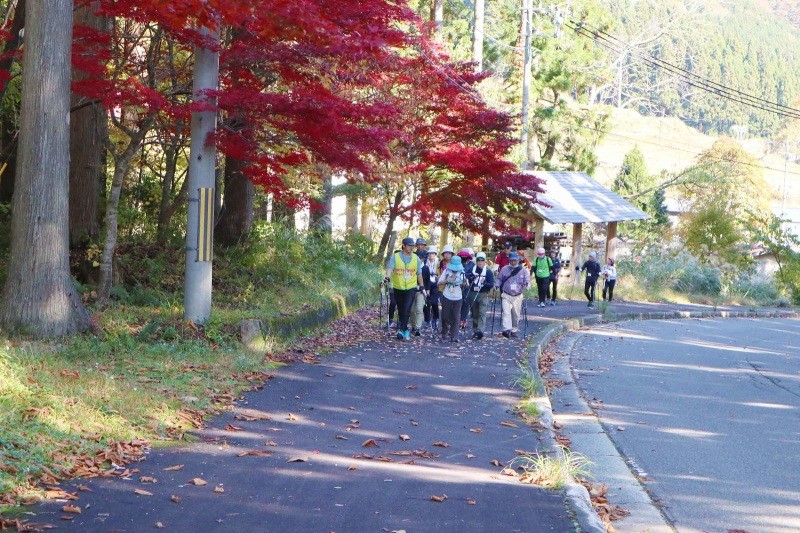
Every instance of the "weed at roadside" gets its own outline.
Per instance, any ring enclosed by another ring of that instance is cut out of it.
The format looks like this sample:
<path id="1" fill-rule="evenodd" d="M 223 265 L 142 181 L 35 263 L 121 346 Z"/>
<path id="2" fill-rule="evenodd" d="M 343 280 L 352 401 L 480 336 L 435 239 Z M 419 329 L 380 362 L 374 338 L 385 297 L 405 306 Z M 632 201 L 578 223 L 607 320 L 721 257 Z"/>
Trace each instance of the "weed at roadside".
<path id="1" fill-rule="evenodd" d="M 561 490 L 566 483 L 571 481 L 578 477 L 591 477 L 589 467 L 593 464 L 585 455 L 562 448 L 562 452 L 555 457 L 541 454 L 527 454 L 516 457 L 511 463 L 514 468 L 521 468 L 523 472 L 519 478 L 522 482 L 534 484 L 553 490 Z"/>

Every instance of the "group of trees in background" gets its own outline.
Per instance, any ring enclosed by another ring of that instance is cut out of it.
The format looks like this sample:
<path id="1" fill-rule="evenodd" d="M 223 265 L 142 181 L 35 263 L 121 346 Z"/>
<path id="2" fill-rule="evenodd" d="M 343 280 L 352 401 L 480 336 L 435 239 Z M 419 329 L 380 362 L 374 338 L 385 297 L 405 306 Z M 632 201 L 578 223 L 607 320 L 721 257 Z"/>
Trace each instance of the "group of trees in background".
<path id="1" fill-rule="evenodd" d="M 6 89 L 2 107 L 5 202 L 13 193 L 11 257 L 1 320 L 7 327 L 28 328 L 41 335 L 58 335 L 86 327 L 86 315 L 72 290 L 68 303 L 47 308 L 54 291 L 34 282 L 20 285 L 20 275 L 36 280 L 46 262 L 35 257 L 34 249 L 65 266 L 68 260 L 67 231 L 72 249 L 87 249 L 91 267 L 100 266 L 99 300 L 107 298 L 118 236 L 174 246 L 181 241 L 186 198 L 190 114 L 200 109 L 192 97 L 193 49 L 218 47 L 200 31 L 205 27 L 220 28 L 220 88 L 214 92 L 220 124 L 206 143 L 215 143 L 220 153 L 218 185 L 220 207 L 216 234 L 219 245 L 230 246 L 246 242 L 254 215 L 256 191 L 271 198 L 275 219 L 282 213 L 289 222 L 296 208 L 309 207 L 312 221 L 324 218 L 333 176 L 343 177 L 350 186 L 345 193 L 370 197 L 380 190 L 389 198 L 386 222 L 414 216 L 419 223 L 435 222 L 442 212 L 459 218 L 462 227 L 489 232 L 504 232 L 511 214 L 537 196 L 540 180 L 521 174 L 507 157 L 514 144 L 512 114 L 489 108 L 475 87 L 486 77 L 467 62 L 451 60 L 435 39 L 436 26 L 427 23 L 405 4 L 380 0 L 329 3 L 323 0 L 234 2 L 225 0 L 141 1 L 81 0 L 73 3 L 60 0 L 61 11 L 41 10 L 35 1 L 5 1 L 3 82 Z M 52 51 L 51 35 L 61 35 L 72 48 L 71 102 L 65 110 L 58 106 L 71 87 L 41 83 L 40 72 L 69 77 L 70 65 L 37 53 Z M 42 232 L 42 214 L 20 217 L 25 205 L 37 202 L 58 232 Z M 68 222 L 39 191 L 49 185 L 60 201 L 69 202 Z M 51 115 L 70 114 L 69 136 L 49 136 L 56 122 L 67 124 L 64 116 Z M 23 159 L 22 148 L 32 142 L 37 148 L 31 159 Z M 39 97 L 37 108 L 26 111 L 26 98 Z M 14 312 L 19 302 L 30 302 L 25 313 Z"/>
<path id="2" fill-rule="evenodd" d="M 114 282 L 117 247 L 135 243 L 180 250 L 186 228 L 191 113 L 205 110 L 192 93 L 195 48 L 218 51 L 220 87 L 211 93 L 219 125 L 206 141 L 218 147 L 215 240 L 220 247 L 246 244 L 255 219 L 268 217 L 292 227 L 298 209 L 308 211 L 314 234 L 329 236 L 332 198 L 346 196 L 348 229 L 376 238 L 378 256 L 386 252 L 397 224 L 494 235 L 504 233 L 542 189 L 542 182 L 517 168 L 593 171 L 597 163 L 596 145 L 608 129 L 609 106 L 634 107 L 647 113 L 676 115 L 706 131 L 724 131 L 732 124 L 746 123 L 760 132 L 788 131 L 781 117 L 698 92 L 683 77 L 656 67 L 640 54 L 651 54 L 695 73 L 787 105 L 800 88 L 793 63 L 796 35 L 748 5 L 728 8 L 720 32 L 704 32 L 698 22 L 712 16 L 703 2 L 576 0 L 567 14 L 529 0 L 533 14 L 530 144 L 522 147 L 518 139 L 525 29 L 518 0 L 487 1 L 479 31 L 476 27 L 479 3 L 465 0 L 341 0 L 246 0 L 58 0 L 61 15 L 30 0 L 0 0 L 0 96 L 0 203 L 11 250 L 1 323 L 45 335 L 61 334 L 87 327 L 88 316 L 69 288 L 67 259 L 81 282 L 97 287 L 97 301 L 106 302 Z M 630 237 L 646 243 L 664 227 L 663 197 L 671 187 L 697 206 L 709 201 L 720 211 L 754 207 L 725 195 L 734 172 L 718 163 L 734 148 L 715 146 L 718 153 L 677 176 L 649 176 L 634 153 L 614 186 L 655 218 L 627 229 Z M 54 35 L 64 35 L 71 48 L 71 65 L 44 54 Z M 622 47 L 604 46 L 581 30 L 585 26 L 620 36 Z M 31 274 L 42 270 L 59 271 L 60 298 Z M 56 125 L 63 104 L 70 120 L 66 137 L 36 137 Z M 71 75 L 66 88 L 40 81 L 41 71 Z M 698 194 L 691 184 L 721 184 L 719 196 Z M 219 29 L 221 44 L 208 41 L 202 28 Z M 693 217 L 697 224 L 708 224 L 709 210 Z M 717 241 L 723 243 L 732 229 L 720 226 Z M 479 61 L 474 63 L 476 38 L 483 44 Z M 43 219 L 59 231 L 41 232 Z M 35 303 L 23 309 L 14 308 L 19 301 Z M 58 201 L 39 192 L 45 185 Z M 62 220 L 59 202 L 67 202 Z"/>

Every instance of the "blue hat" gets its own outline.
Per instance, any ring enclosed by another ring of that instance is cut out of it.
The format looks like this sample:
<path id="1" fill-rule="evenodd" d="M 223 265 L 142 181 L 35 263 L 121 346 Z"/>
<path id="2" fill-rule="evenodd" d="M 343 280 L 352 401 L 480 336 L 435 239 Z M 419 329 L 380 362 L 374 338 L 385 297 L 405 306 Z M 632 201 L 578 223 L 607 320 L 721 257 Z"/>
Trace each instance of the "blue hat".
<path id="1" fill-rule="evenodd" d="M 516 252 L 512 252 L 508 255 L 508 259 L 511 260 L 520 260 L 520 257 L 518 253 Z"/>
<path id="2" fill-rule="evenodd" d="M 410 237 L 407 237 L 402 240 L 402 245 L 406 246 L 406 245 L 410 246 L 414 246 L 415 245 L 415 241 L 414 239 Z"/>
<path id="3" fill-rule="evenodd" d="M 463 271 L 463 267 L 461 258 L 457 256 L 453 256 L 448 264 L 447 269 L 452 271 L 457 272 Z"/>
<path id="4" fill-rule="evenodd" d="M 425 239 L 420 237 L 416 239 L 416 245 L 426 245 L 427 243 Z"/>

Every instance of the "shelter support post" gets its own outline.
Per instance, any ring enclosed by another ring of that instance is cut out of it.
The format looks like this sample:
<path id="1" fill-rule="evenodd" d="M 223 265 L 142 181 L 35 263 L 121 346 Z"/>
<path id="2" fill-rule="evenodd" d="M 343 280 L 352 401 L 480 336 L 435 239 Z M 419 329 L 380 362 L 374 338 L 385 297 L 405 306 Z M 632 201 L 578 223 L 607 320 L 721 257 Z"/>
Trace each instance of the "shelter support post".
<path id="1" fill-rule="evenodd" d="M 534 239 L 535 248 L 537 249 L 544 246 L 544 220 L 541 218 L 534 219 L 534 223 L 535 241 Z"/>
<path id="2" fill-rule="evenodd" d="M 612 221 L 607 223 L 606 238 L 605 259 L 610 257 L 616 259 L 617 235 L 617 221 Z"/>
<path id="3" fill-rule="evenodd" d="M 570 261 L 572 281 L 575 286 L 579 285 L 581 277 L 579 273 L 575 270 L 576 266 L 581 266 L 582 262 L 582 223 L 573 223 L 572 248 L 572 253 Z"/>

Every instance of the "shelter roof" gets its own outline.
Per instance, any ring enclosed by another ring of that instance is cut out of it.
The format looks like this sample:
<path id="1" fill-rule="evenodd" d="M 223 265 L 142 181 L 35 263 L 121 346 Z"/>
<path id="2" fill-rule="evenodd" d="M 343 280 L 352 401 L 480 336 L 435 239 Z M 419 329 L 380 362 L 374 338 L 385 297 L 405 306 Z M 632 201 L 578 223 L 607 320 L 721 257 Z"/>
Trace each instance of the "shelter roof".
<path id="1" fill-rule="evenodd" d="M 649 215 L 636 207 L 616 193 L 605 187 L 585 173 L 579 172 L 551 172 L 527 171 L 526 172 L 544 180 L 543 188 L 545 193 L 539 195 L 539 199 L 552 207 L 547 207 L 537 204 L 533 205 L 534 212 L 545 220 L 553 224 L 572 223 L 596 223 L 648 219 Z"/>

